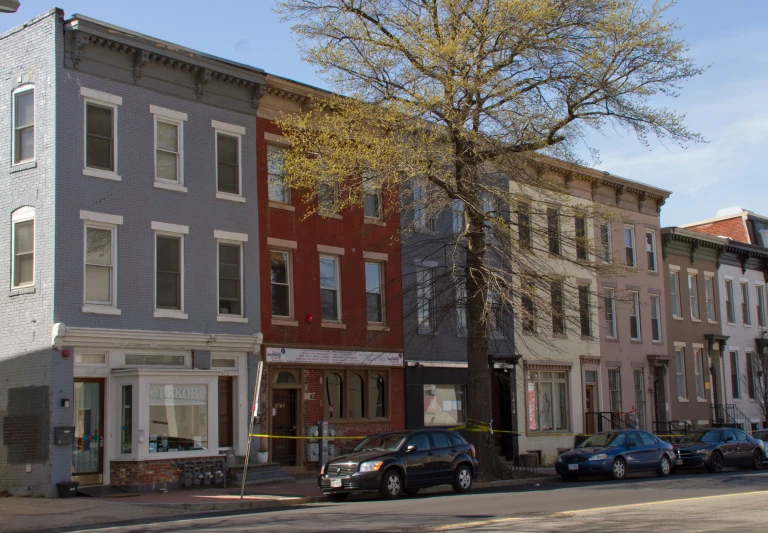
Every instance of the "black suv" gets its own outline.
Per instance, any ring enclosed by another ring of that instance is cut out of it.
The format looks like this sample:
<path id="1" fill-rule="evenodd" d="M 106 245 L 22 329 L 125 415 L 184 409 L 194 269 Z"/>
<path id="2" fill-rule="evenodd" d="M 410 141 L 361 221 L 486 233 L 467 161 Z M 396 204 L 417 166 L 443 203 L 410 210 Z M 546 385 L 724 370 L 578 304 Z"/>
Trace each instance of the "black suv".
<path id="1" fill-rule="evenodd" d="M 333 459 L 322 467 L 318 479 L 318 487 L 331 501 L 342 502 L 352 493 L 378 492 L 386 499 L 415 495 L 420 488 L 451 483 L 456 492 L 467 492 L 471 490 L 473 479 L 479 474 L 479 466 L 473 445 L 467 443 L 460 434 L 447 430 L 413 430 L 378 434 L 367 437 L 348 454 Z"/>

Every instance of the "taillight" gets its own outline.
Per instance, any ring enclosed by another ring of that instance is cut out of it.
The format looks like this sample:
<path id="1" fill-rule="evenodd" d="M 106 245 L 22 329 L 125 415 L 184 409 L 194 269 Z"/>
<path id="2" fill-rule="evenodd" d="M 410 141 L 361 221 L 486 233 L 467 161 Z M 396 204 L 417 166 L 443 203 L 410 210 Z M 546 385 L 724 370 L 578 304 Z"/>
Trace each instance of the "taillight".
<path id="1" fill-rule="evenodd" d="M 477 457 L 475 448 L 473 444 L 470 444 L 470 452 L 472 457 L 475 458 Z"/>

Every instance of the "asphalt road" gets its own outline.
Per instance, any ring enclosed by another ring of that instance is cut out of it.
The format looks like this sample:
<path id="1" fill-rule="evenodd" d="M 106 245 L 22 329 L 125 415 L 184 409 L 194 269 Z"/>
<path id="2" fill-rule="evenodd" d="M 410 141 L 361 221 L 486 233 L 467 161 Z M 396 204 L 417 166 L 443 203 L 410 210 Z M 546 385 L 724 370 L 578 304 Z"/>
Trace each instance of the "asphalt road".
<path id="1" fill-rule="evenodd" d="M 647 533 L 655 530 L 685 533 L 718 531 L 765 532 L 768 522 L 768 472 L 735 471 L 717 475 L 699 474 L 675 475 L 665 479 L 646 477 L 616 482 L 595 480 L 576 483 L 543 485 L 537 489 L 483 491 L 466 495 L 440 494 L 390 501 L 374 499 L 336 504 L 321 504 L 277 511 L 252 512 L 139 525 L 98 529 L 105 532 L 139 532 L 166 533 L 186 531 L 201 533 L 266 532 L 309 533 L 374 532 L 379 533 L 460 531 L 475 532 L 627 532 Z"/>

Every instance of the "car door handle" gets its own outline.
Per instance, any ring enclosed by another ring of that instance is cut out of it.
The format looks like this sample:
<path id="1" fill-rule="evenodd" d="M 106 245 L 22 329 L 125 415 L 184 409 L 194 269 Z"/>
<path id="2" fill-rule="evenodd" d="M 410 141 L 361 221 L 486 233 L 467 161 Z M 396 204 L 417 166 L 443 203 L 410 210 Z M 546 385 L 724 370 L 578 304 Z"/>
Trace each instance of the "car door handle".
<path id="1" fill-rule="evenodd" d="M 431 452 L 428 452 L 427 455 L 431 457 L 431 456 L 435 455 Z"/>
<path id="2" fill-rule="evenodd" d="M 454 454 L 458 453 L 457 452 L 457 450 L 455 449 L 451 449 L 451 453 Z"/>

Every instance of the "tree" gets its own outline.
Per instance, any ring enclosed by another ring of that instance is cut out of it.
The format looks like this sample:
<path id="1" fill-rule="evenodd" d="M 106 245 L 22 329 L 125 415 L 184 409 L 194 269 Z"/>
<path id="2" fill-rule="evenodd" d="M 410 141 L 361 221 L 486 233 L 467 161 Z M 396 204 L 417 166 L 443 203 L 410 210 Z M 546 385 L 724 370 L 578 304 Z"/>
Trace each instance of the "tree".
<path id="1" fill-rule="evenodd" d="M 519 253 L 521 235 L 532 234 L 534 248 L 544 243 L 553 223 L 529 224 L 519 215 L 532 196 L 553 198 L 563 205 L 559 218 L 611 217 L 588 206 L 570 206 L 561 183 L 548 174 L 558 159 L 578 163 L 577 150 L 589 133 L 619 127 L 631 132 L 646 146 L 651 137 L 681 146 L 703 140 L 684 125 L 684 116 L 654 104 L 653 96 L 676 96 L 683 82 L 703 72 L 686 56 L 687 47 L 675 34 L 678 26 L 662 19 L 671 5 L 630 0 L 280 0 L 278 10 L 301 39 L 303 57 L 320 69 L 338 93 L 280 121 L 281 128 L 294 145 L 285 162 L 286 184 L 303 192 L 307 203 L 319 199 L 319 209 L 336 210 L 363 205 L 366 189 L 399 194 L 412 229 L 460 202 L 464 211 L 460 231 L 446 244 L 455 254 L 465 295 L 468 364 L 467 415 L 470 420 L 489 422 L 491 410 L 491 371 L 488 358 L 489 326 L 499 305 L 522 321 L 531 310 L 530 298 L 541 298 L 539 309 L 562 315 L 563 286 L 573 278 L 532 254 Z M 483 463 L 499 470 L 490 442 L 471 433 Z M 592 244 L 583 236 L 573 235 L 570 246 Z M 514 285 L 523 277 L 528 290 L 518 295 Z"/>
<path id="2" fill-rule="evenodd" d="M 743 387 L 748 391 L 748 397 L 758 408 L 765 426 L 768 427 L 768 355 L 765 348 L 762 348 L 762 352 L 747 354 L 747 367 L 746 372 L 741 379 Z"/>

